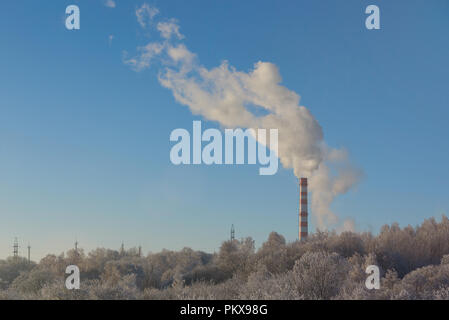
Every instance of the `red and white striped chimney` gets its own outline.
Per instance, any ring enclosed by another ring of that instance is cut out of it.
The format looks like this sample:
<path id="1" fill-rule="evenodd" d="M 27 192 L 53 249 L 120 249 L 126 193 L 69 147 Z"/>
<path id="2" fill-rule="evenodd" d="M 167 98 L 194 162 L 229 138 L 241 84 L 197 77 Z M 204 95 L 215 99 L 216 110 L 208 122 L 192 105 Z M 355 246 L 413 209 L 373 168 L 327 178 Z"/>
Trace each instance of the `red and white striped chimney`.
<path id="1" fill-rule="evenodd" d="M 308 234 L 308 203 L 307 178 L 300 178 L 300 190 L 299 213 L 299 240 L 303 240 L 307 238 Z"/>

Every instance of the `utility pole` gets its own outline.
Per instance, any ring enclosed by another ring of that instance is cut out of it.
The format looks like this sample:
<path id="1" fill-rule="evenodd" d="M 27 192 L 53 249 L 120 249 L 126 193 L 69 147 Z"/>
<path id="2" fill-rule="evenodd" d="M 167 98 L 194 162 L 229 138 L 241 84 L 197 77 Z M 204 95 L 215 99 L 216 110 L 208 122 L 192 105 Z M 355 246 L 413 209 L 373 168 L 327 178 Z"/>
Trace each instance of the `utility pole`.
<path id="1" fill-rule="evenodd" d="M 31 247 L 29 243 L 28 244 L 28 248 L 27 246 L 28 250 L 28 263 L 32 262 L 31 261 L 30 257 L 30 253 Z"/>
<path id="2" fill-rule="evenodd" d="M 231 235 L 230 239 L 231 241 L 235 240 L 235 231 L 234 226 L 232 223 L 231 230 Z"/>

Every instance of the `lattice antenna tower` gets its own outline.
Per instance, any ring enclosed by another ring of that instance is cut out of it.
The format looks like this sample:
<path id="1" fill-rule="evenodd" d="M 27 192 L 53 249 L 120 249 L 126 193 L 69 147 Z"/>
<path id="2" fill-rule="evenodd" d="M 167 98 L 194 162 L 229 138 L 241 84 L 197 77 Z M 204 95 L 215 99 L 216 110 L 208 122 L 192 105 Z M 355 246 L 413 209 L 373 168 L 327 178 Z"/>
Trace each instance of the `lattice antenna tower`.
<path id="1" fill-rule="evenodd" d="M 13 251 L 13 257 L 16 258 L 18 257 L 19 253 L 19 246 L 17 237 L 16 236 L 14 240 Z"/>

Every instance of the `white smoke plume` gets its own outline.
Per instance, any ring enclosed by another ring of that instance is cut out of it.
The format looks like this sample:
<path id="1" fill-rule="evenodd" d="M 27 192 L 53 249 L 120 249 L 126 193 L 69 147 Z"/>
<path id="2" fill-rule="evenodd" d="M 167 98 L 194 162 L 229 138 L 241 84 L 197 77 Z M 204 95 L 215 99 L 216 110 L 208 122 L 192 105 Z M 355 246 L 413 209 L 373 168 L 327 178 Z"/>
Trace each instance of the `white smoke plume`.
<path id="1" fill-rule="evenodd" d="M 115 8 L 116 6 L 116 4 L 114 0 L 104 0 L 104 5 L 109 8 Z"/>
<path id="2" fill-rule="evenodd" d="M 159 75 L 161 85 L 171 90 L 176 100 L 190 109 L 193 114 L 200 115 L 208 120 L 215 121 L 225 128 L 277 128 L 279 132 L 278 156 L 284 168 L 292 168 L 296 177 L 308 177 L 311 194 L 311 204 L 312 214 L 318 228 L 323 229 L 340 224 L 337 215 L 329 209 L 335 197 L 348 191 L 359 180 L 360 172 L 351 166 L 345 151 L 329 148 L 323 140 L 323 130 L 317 121 L 306 107 L 300 105 L 300 95 L 281 85 L 282 79 L 277 65 L 267 62 L 257 62 L 249 72 L 238 71 L 225 61 L 215 68 L 207 69 L 200 64 L 196 55 L 189 50 L 181 41 L 184 37 L 175 19 L 157 23 L 157 29 L 160 33 L 160 41 L 138 48 L 138 56 L 124 61 L 138 71 L 146 69 L 156 57 L 163 67 Z M 258 108 L 264 111 L 262 115 L 257 115 L 250 110 Z"/>

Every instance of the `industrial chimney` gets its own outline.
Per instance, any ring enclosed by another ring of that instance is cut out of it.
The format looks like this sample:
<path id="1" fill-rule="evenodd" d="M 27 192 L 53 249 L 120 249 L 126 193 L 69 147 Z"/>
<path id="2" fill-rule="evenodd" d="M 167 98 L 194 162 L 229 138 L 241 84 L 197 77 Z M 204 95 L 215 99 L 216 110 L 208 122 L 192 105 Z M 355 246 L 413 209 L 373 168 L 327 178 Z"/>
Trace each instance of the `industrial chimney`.
<path id="1" fill-rule="evenodd" d="M 300 178 L 300 190 L 299 213 L 299 241 L 304 240 L 307 238 L 308 234 L 308 202 L 307 197 L 308 199 L 307 184 L 307 178 Z"/>

